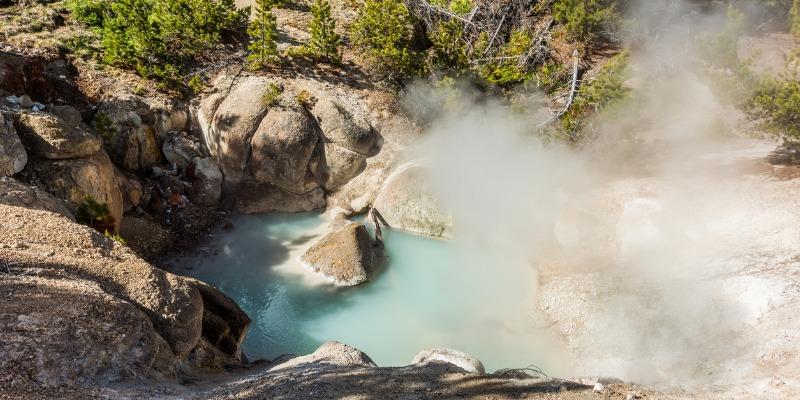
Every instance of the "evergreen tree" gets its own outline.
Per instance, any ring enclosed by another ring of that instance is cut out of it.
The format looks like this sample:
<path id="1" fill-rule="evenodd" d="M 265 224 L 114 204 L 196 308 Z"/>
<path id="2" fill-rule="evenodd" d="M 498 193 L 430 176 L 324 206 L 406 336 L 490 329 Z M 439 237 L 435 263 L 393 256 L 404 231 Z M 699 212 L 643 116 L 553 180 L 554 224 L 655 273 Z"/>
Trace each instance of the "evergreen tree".
<path id="1" fill-rule="evenodd" d="M 341 37 L 335 33 L 335 21 L 331 14 L 331 8 L 328 0 L 316 0 L 311 7 L 313 18 L 310 24 L 311 38 L 309 42 L 305 45 L 311 56 L 315 58 L 333 62 L 340 62 L 342 58 L 337 48 L 341 42 Z"/>
<path id="2" fill-rule="evenodd" d="M 251 67 L 258 69 L 275 62 L 278 58 L 278 53 L 276 40 L 277 28 L 276 18 L 272 12 L 272 6 L 273 2 L 270 0 L 256 0 L 256 15 L 254 19 L 250 24 L 248 28 L 248 33 L 251 39 L 251 42 L 248 48 L 251 52 L 247 59 L 251 62 Z"/>
<path id="3" fill-rule="evenodd" d="M 413 37 L 413 29 L 410 12 L 401 0 L 366 0 L 351 28 L 351 36 L 354 44 L 370 62 L 376 71 L 390 79 L 396 80 L 418 72 L 415 55 L 410 49 Z"/>

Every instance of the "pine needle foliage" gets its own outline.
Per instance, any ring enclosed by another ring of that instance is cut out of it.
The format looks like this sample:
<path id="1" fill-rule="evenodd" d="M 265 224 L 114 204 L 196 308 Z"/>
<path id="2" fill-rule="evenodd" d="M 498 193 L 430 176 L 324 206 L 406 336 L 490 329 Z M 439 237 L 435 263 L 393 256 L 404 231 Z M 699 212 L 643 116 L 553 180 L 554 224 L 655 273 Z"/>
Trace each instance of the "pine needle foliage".
<path id="1" fill-rule="evenodd" d="M 330 3 L 326 0 L 315 0 L 311 7 L 311 12 L 313 17 L 310 24 L 311 38 L 309 42 L 305 45 L 312 58 L 337 63 L 341 61 L 341 57 L 338 48 L 341 43 L 341 38 L 335 31 L 336 24 L 335 20 L 332 16 Z"/>
<path id="2" fill-rule="evenodd" d="M 103 61 L 108 64 L 135 70 L 142 76 L 153 78 L 166 85 L 180 83 L 183 73 L 221 43 L 224 35 L 238 31 L 244 24 L 249 9 L 238 10 L 232 0 L 70 0 L 66 4 L 78 20 L 94 28 L 101 36 L 103 51 Z"/>
<path id="3" fill-rule="evenodd" d="M 256 0 L 255 17 L 248 27 L 248 33 L 250 37 L 250 44 L 248 48 L 251 53 L 248 57 L 251 68 L 255 69 L 259 69 L 278 62 L 278 53 L 276 40 L 277 32 L 277 25 L 276 18 L 272 12 L 273 1 L 269 0 Z"/>
<path id="4" fill-rule="evenodd" d="M 367 60 L 376 72 L 390 80 L 398 80 L 413 75 L 419 68 L 415 65 L 417 60 L 414 53 L 410 49 L 413 37 L 413 28 L 409 11 L 403 2 L 399 0 L 366 0 L 350 30 L 352 40 L 356 47 L 361 50 Z"/>

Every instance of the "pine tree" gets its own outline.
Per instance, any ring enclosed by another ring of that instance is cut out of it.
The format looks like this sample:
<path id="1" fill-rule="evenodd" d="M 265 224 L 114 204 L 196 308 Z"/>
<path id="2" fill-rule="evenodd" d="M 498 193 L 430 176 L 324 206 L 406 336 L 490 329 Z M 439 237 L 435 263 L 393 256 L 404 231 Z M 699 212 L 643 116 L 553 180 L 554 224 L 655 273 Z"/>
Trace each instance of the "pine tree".
<path id="1" fill-rule="evenodd" d="M 335 33 L 335 21 L 331 14 L 331 8 L 328 0 L 316 0 L 311 7 L 313 18 L 310 24 L 311 38 L 309 42 L 305 45 L 311 56 L 315 58 L 337 63 L 341 61 L 341 56 L 337 48 L 341 42 L 341 37 Z"/>
<path id="2" fill-rule="evenodd" d="M 248 33 L 251 39 L 251 42 L 248 48 L 251 52 L 248 59 L 254 69 L 262 68 L 267 65 L 275 62 L 278 58 L 278 53 L 276 40 L 277 28 L 276 18 L 272 12 L 272 6 L 273 2 L 270 0 L 256 0 L 256 15 L 254 19 L 250 24 L 248 28 Z"/>

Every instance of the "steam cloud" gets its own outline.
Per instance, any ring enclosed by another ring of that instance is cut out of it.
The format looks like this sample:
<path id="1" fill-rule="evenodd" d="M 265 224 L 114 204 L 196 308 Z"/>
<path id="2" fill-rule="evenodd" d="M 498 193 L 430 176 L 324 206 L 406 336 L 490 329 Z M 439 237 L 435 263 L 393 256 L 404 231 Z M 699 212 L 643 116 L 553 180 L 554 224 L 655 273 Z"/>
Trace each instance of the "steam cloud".
<path id="1" fill-rule="evenodd" d="M 734 364 L 759 340 L 742 334 L 752 316 L 723 277 L 735 270 L 751 249 L 746 243 L 759 232 L 750 225 L 755 208 L 741 187 L 742 172 L 730 158 L 730 149 L 741 149 L 743 139 L 731 136 L 740 116 L 712 90 L 708 79 L 697 65 L 696 34 L 720 29 L 724 19 L 718 15 L 703 15 L 676 1 L 641 1 L 630 11 L 640 25 L 627 30 L 633 51 L 630 84 L 640 102 L 610 118 L 598 118 L 599 137 L 579 151 L 541 142 L 531 131 L 546 115 L 540 108 L 518 113 L 494 100 L 481 98 L 469 89 L 441 90 L 418 84 L 408 95 L 416 109 L 448 110 L 432 120 L 427 137 L 410 156 L 429 165 L 430 186 L 455 219 L 454 239 L 465 260 L 479 260 L 489 283 L 498 270 L 536 271 L 525 287 L 532 297 L 531 317 L 548 321 L 565 339 L 578 361 L 574 373 L 610 375 L 650 384 L 718 383 L 747 374 Z"/>

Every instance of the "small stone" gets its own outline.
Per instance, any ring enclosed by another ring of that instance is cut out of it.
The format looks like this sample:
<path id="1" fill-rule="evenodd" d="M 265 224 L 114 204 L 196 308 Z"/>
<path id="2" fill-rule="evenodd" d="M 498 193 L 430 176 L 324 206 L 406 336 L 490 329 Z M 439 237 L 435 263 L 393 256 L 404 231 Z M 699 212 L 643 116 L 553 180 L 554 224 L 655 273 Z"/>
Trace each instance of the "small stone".
<path id="1" fill-rule="evenodd" d="M 19 105 L 23 108 L 31 108 L 34 104 L 30 97 L 27 94 L 23 94 L 19 99 Z"/>
<path id="2" fill-rule="evenodd" d="M 598 382 L 594 384 L 593 391 L 593 392 L 598 393 L 600 393 L 604 391 L 605 387 L 602 383 Z"/>

